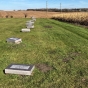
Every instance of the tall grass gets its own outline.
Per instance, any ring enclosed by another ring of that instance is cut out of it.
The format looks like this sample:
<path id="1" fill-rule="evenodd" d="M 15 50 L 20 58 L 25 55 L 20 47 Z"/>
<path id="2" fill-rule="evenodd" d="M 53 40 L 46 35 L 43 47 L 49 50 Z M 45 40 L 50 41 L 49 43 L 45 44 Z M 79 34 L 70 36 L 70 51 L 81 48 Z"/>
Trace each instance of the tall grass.
<path id="1" fill-rule="evenodd" d="M 87 88 L 88 84 L 88 40 L 87 33 L 88 35 L 88 30 L 80 27 L 75 26 L 65 23 L 57 21 L 50 19 L 37 19 L 37 21 L 35 23 L 35 28 L 33 29 L 28 33 L 24 33 L 20 32 L 21 28 L 25 28 L 25 23 L 30 19 L 19 19 L 10 18 L 6 19 L 0 19 L 1 23 L 0 21 L 0 88 L 46 88 Z M 25 76 L 9 74 L 4 74 L 3 71 L 10 63 L 30 64 L 35 64 L 35 68 L 32 76 Z M 6 43 L 6 39 L 10 37 L 17 37 L 22 38 L 22 43 L 18 45 L 12 44 L 8 44 Z M 41 67 L 41 66 L 43 66 L 42 70 Z M 40 63 L 40 68 L 39 66 Z"/>

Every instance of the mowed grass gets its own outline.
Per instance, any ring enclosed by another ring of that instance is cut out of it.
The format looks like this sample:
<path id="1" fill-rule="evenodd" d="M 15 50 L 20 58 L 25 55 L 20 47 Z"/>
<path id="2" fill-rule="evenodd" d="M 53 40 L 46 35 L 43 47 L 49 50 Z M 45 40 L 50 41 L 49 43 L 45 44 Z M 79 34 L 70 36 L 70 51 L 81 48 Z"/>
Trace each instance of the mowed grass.
<path id="1" fill-rule="evenodd" d="M 34 25 L 35 25 L 35 29 L 31 29 L 31 31 L 27 33 L 24 33 L 20 32 L 21 29 L 26 27 L 25 25 L 26 21 L 31 20 L 27 18 L 18 18 L 20 19 L 11 18 L 3 19 L 1 17 L 0 22 L 0 88 L 88 88 L 88 29 L 85 29 L 80 27 L 74 26 L 70 24 L 65 23 L 50 19 L 37 19 L 37 20 Z M 4 74 L 3 71 L 10 63 L 27 64 L 31 64 L 35 65 L 35 68 L 32 75 L 30 76 L 25 76 L 10 74 Z M 22 43 L 18 45 L 12 44 L 7 44 L 6 39 L 12 37 L 22 38 Z"/>

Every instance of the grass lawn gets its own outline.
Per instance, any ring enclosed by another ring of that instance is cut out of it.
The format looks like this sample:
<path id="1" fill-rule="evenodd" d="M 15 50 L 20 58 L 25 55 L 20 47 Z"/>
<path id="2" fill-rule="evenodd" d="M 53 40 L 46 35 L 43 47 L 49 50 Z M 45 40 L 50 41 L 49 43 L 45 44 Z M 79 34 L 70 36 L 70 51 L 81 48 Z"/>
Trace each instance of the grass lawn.
<path id="1" fill-rule="evenodd" d="M 31 29 L 31 31 L 27 33 L 24 33 L 20 32 L 21 29 L 26 27 L 25 22 L 31 19 L 25 18 L 18 18 L 20 19 L 12 18 L 0 18 L 0 88 L 88 88 L 88 29 L 83 28 L 79 27 L 66 23 L 65 23 L 50 19 L 37 19 L 37 20 L 34 25 L 35 25 L 35 29 Z M 4 74 L 3 71 L 10 63 L 27 64 L 34 64 L 35 66 L 35 68 L 32 75 L 30 76 L 25 76 L 9 74 Z M 6 39 L 12 37 L 22 38 L 22 43 L 18 45 L 12 44 L 8 44 L 6 43 Z"/>

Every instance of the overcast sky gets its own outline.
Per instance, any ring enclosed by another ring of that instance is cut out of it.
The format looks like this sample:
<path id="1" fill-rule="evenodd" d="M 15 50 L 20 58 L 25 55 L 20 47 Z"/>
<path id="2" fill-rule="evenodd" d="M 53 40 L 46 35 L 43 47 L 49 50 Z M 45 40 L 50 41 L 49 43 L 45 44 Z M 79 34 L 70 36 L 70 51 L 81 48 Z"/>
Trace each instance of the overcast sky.
<path id="1" fill-rule="evenodd" d="M 60 2 L 62 6 L 62 8 L 88 8 L 88 0 L 5 0 L 0 0 L 0 10 L 24 10 L 29 9 L 42 8 L 46 8 L 46 1 L 47 1 L 47 4 L 48 8 L 60 8 Z"/>

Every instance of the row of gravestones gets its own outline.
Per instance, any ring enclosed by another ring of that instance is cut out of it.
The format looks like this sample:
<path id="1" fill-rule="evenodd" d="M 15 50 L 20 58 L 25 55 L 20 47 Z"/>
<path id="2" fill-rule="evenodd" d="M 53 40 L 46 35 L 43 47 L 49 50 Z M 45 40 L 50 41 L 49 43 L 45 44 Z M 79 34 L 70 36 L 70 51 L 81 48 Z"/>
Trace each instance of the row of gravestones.
<path id="1" fill-rule="evenodd" d="M 28 64 L 30 65 L 26 64 L 28 65 L 22 64 L 11 64 L 7 66 L 4 71 L 6 75 L 7 74 L 13 74 L 26 75 L 31 75 L 31 74 L 35 67 L 36 66 L 32 65 Z M 26 22 L 26 28 L 22 29 L 21 28 L 21 32 L 30 32 L 30 28 L 34 28 L 34 23 L 36 20 L 35 16 L 34 18 L 33 16 L 31 20 Z M 8 38 L 7 41 L 9 43 L 13 43 L 18 44 L 22 42 L 23 41 L 19 38 L 15 38 L 11 37 L 13 38 Z"/>
<path id="2" fill-rule="evenodd" d="M 21 29 L 22 32 L 30 32 L 30 28 L 34 28 L 34 22 L 37 20 L 33 17 L 32 16 L 32 20 L 26 22 L 26 28 Z"/>
<path id="3" fill-rule="evenodd" d="M 31 17 L 31 20 L 26 22 L 26 28 L 21 29 L 21 32 L 30 32 L 30 29 L 33 28 L 34 28 L 34 23 L 36 20 L 36 18 L 35 17 Z M 22 42 L 22 39 L 21 38 L 17 38 L 11 37 L 13 38 L 8 38 L 6 41 L 9 43 L 13 43 L 18 44 Z"/>

